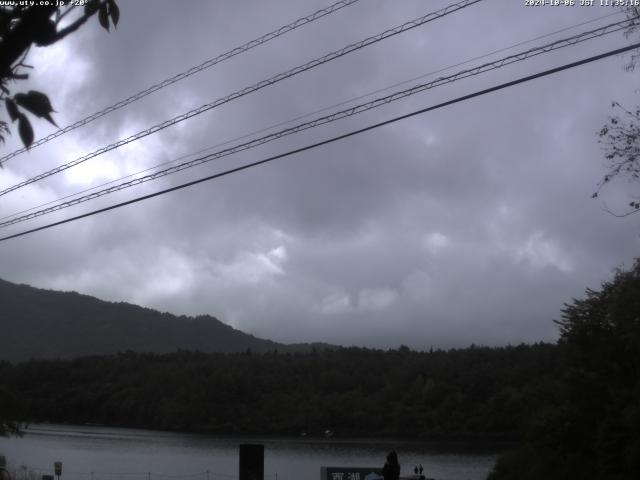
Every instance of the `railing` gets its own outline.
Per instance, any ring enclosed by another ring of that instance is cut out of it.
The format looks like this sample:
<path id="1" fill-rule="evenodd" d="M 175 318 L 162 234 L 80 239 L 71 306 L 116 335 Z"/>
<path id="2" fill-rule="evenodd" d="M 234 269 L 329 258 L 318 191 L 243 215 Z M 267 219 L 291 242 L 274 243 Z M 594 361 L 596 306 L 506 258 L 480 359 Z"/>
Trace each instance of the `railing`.
<path id="1" fill-rule="evenodd" d="M 93 471 L 75 471 L 64 470 L 59 480 L 221 480 L 238 479 L 238 473 L 220 472 L 209 470 L 192 473 L 181 473 L 169 474 L 153 472 L 149 471 L 145 472 L 115 472 Z M 10 480 L 40 480 L 43 475 L 53 475 L 52 468 L 43 468 L 20 466 L 22 467 L 9 467 L 6 471 Z M 264 480 L 278 480 L 278 474 L 275 472 L 270 474 L 264 473 Z"/>

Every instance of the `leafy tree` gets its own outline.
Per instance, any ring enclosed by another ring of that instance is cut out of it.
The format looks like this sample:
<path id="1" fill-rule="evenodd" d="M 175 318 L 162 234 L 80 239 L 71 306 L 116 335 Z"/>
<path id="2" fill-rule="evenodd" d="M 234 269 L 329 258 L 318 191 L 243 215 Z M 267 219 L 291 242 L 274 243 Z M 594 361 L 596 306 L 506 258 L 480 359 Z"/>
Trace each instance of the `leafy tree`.
<path id="1" fill-rule="evenodd" d="M 600 291 L 587 290 L 585 299 L 575 300 L 564 309 L 562 320 L 558 321 L 561 335 L 559 345 L 563 351 L 564 386 L 559 402 L 546 408 L 531 425 L 526 445 L 499 460 L 490 480 L 510 479 L 519 480 L 539 478 L 555 479 L 582 478 L 621 480 L 631 478 L 640 471 L 640 356 L 640 258 L 629 271 L 618 270 L 611 281 L 604 283 Z"/>
<path id="2" fill-rule="evenodd" d="M 615 113 L 609 117 L 608 121 L 599 132 L 600 142 L 603 146 L 608 164 L 608 172 L 604 175 L 592 197 L 596 198 L 604 187 L 616 178 L 625 177 L 634 182 L 640 181 L 640 107 L 629 109 L 614 101 L 611 105 Z M 637 20 L 624 32 L 627 37 L 634 35 L 640 30 L 640 25 L 637 21 L 640 17 L 640 7 L 628 6 L 625 10 L 628 18 Z M 640 197 L 633 197 L 629 203 L 625 212 L 615 213 L 605 207 L 612 214 L 619 217 L 629 216 L 640 211 Z M 631 59 L 625 68 L 629 71 L 634 71 L 640 61 L 640 53 L 636 52 L 631 55 Z"/>
<path id="3" fill-rule="evenodd" d="M 97 14 L 100 25 L 108 31 L 111 23 L 115 27 L 119 21 L 120 13 L 115 0 L 89 0 L 81 11 L 72 3 L 65 6 L 55 6 L 53 1 L 48 5 L 24 5 L 19 1 L 14 5 L 0 6 L 0 99 L 4 99 L 9 120 L 13 123 L 17 122 L 18 131 L 23 144 L 28 148 L 34 140 L 34 132 L 26 112 L 55 124 L 51 114 L 55 112 L 46 94 L 33 90 L 12 94 L 12 87 L 14 82 L 26 80 L 28 76 L 27 70 L 33 68 L 24 62 L 32 46 L 46 47 L 59 41 L 80 28 L 91 17 Z M 0 119 L 0 140 L 4 142 L 5 137 L 10 131 L 9 123 Z"/>
<path id="4" fill-rule="evenodd" d="M 634 472 L 640 471 L 640 375 L 640 259 L 636 259 L 632 269 L 628 271 L 618 270 L 613 280 L 604 284 L 599 293 L 588 289 L 586 299 L 576 301 L 565 309 L 563 319 L 559 323 L 561 331 L 561 342 L 567 350 L 571 375 L 572 395 L 571 401 L 578 409 L 577 420 L 590 427 L 583 441 L 585 450 L 594 452 L 593 462 L 595 469 L 604 478 L 628 478 Z"/>
<path id="5" fill-rule="evenodd" d="M 636 182 L 640 181 L 640 106 L 632 111 L 625 108 L 617 102 L 613 102 L 612 106 L 619 114 L 610 116 L 608 123 L 599 131 L 600 141 L 605 150 L 605 157 L 608 162 L 608 173 L 604 176 L 593 197 L 597 197 L 601 189 L 612 180 L 617 177 L 626 176 L 632 181 Z M 628 211 L 621 213 L 612 213 L 617 216 L 627 216 L 640 211 L 640 197 L 635 197 L 628 204 Z"/>

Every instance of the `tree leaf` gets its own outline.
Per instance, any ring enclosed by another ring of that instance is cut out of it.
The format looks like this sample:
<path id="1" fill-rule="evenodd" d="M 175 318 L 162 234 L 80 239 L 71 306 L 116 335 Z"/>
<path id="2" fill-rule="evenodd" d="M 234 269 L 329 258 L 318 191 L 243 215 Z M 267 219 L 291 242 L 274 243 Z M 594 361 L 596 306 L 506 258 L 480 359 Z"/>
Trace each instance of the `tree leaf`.
<path id="1" fill-rule="evenodd" d="M 54 111 L 47 95 L 41 92 L 32 90 L 26 93 L 19 93 L 14 96 L 15 102 L 33 114 L 40 118 L 44 118 L 55 126 L 57 126 L 50 115 Z"/>
<path id="2" fill-rule="evenodd" d="M 27 116 L 20 112 L 18 122 L 18 128 L 19 134 L 23 143 L 27 149 L 30 147 L 33 142 L 34 138 L 34 133 L 30 123 Z"/>
<path id="3" fill-rule="evenodd" d="M 98 12 L 99 21 L 102 27 L 109 31 L 109 25 L 108 10 L 106 2 L 105 4 L 100 5 L 99 14 Z"/>
<path id="4" fill-rule="evenodd" d="M 119 8 L 116 3 L 115 0 L 107 0 L 107 4 L 109 9 L 109 13 L 114 27 L 117 27 L 118 21 L 119 23 L 120 13 Z"/>
<path id="5" fill-rule="evenodd" d="M 6 98 L 5 101 L 7 111 L 12 122 L 13 122 L 18 118 L 19 112 L 16 103 L 10 98 Z"/>
<path id="6" fill-rule="evenodd" d="M 56 25 L 54 21 L 49 19 L 44 19 L 42 23 L 37 26 L 37 30 L 33 34 L 34 43 L 39 46 L 48 46 L 54 43 L 58 40 L 57 35 L 57 29 Z"/>
<path id="7" fill-rule="evenodd" d="M 99 0 L 88 0 L 84 7 L 84 14 L 88 16 L 92 15 L 98 10 L 99 6 Z"/>
<path id="8" fill-rule="evenodd" d="M 6 122 L 2 121 L 0 121 L 0 143 L 4 144 L 5 140 L 5 135 L 9 135 L 10 131 Z M 1 162 L 0 164 L 0 168 L 3 168 L 3 164 Z"/>
<path id="9" fill-rule="evenodd" d="M 47 95 L 41 92 L 32 90 L 27 93 L 28 98 L 35 104 L 40 108 L 40 111 L 48 113 L 54 112 L 54 110 L 49 99 Z"/>

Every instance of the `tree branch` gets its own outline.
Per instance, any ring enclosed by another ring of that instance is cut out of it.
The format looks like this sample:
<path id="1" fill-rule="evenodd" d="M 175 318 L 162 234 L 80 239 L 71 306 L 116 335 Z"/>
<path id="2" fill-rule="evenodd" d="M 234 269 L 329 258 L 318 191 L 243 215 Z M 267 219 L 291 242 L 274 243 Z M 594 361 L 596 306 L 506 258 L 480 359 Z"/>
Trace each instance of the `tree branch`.
<path id="1" fill-rule="evenodd" d="M 57 7 L 51 6 L 39 6 L 36 8 L 31 8 L 25 11 L 19 19 L 18 24 L 11 30 L 7 34 L 3 40 L 2 50 L 0 48 L 0 76 L 4 77 L 11 71 L 11 67 L 33 43 L 33 32 L 38 30 L 41 26 L 55 11 Z"/>
<path id="2" fill-rule="evenodd" d="M 618 214 L 609 209 L 609 208 L 603 200 L 602 203 L 602 209 L 613 216 L 619 218 L 623 218 L 637 213 L 640 212 L 640 208 L 638 209 L 634 209 L 623 214 Z"/>
<path id="3" fill-rule="evenodd" d="M 65 12 L 61 13 L 60 14 L 58 10 L 58 14 L 56 18 L 56 25 L 68 14 L 75 8 L 75 5 L 70 5 Z"/>

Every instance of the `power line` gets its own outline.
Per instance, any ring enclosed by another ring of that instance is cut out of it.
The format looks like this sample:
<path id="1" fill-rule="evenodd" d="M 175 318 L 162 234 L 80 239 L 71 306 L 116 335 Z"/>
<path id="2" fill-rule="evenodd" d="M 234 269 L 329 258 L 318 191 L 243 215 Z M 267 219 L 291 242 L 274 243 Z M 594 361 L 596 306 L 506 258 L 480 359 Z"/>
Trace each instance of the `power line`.
<path id="1" fill-rule="evenodd" d="M 505 47 L 429 72 L 358 96 L 298 116 L 239 136 L 197 151 L 182 155 L 178 157 L 129 174 L 64 196 L 11 214 L 0 217 L 0 221 L 50 205 L 82 194 L 156 169 L 176 162 L 229 144 L 273 129 L 332 109 L 406 84 L 470 63 L 476 60 L 480 60 L 505 51 L 570 30 L 614 16 L 622 15 L 625 13 L 621 11 L 599 16 L 583 22 L 575 24 Z"/>
<path id="2" fill-rule="evenodd" d="M 193 153 L 184 155 L 176 159 L 165 162 L 136 173 L 102 184 L 101 186 L 139 174 L 158 167 L 166 165 L 187 157 L 199 154 L 212 149 L 217 148 L 242 139 L 303 119 L 329 110 L 391 89 L 406 84 L 470 63 L 508 50 L 582 26 L 613 16 L 618 16 L 625 13 L 621 11 L 600 16 L 584 22 L 565 27 L 561 29 L 504 47 L 479 56 L 473 57 L 468 59 L 400 82 L 360 95 L 284 121 L 254 131 L 198 151 Z"/>
<path id="3" fill-rule="evenodd" d="M 416 85 L 406 90 L 395 92 L 389 95 L 324 116 L 256 139 L 161 170 L 145 176 L 136 178 L 65 202 L 8 220 L 0 221 L 0 228 L 6 227 L 85 202 L 138 185 L 233 154 L 256 147 L 283 137 L 358 114 L 436 87 L 493 70 L 546 53 L 619 31 L 636 24 L 633 20 L 626 19 L 597 29 L 580 33 L 576 35 L 505 57 L 501 59 L 459 72 L 446 77 L 441 77 L 428 83 Z"/>
<path id="4" fill-rule="evenodd" d="M 182 184 L 116 204 L 35 228 L 0 238 L 0 242 L 15 238 L 102 213 L 185 188 L 257 166 L 341 140 L 405 119 L 454 104 L 536 79 L 554 74 L 562 71 L 626 52 L 640 47 L 640 42 L 584 59 L 520 78 L 469 94 L 406 114 L 334 137 L 267 158 Z"/>
<path id="5" fill-rule="evenodd" d="M 360 0 L 342 0 L 288 24 L 217 56 L 189 69 L 153 85 L 131 96 L 82 119 L 32 143 L 28 149 L 32 149 L 49 141 L 117 110 L 161 89 L 173 84 L 249 50 L 277 38 L 298 28 L 355 3 Z M 0 165 L 12 158 L 28 150 L 27 148 L 21 148 L 0 158 Z"/>
<path id="6" fill-rule="evenodd" d="M 332 109 L 391 89 L 424 78 L 470 63 L 508 50 L 582 26 L 607 18 L 624 14 L 621 10 L 613 13 L 596 17 L 590 20 L 575 24 L 526 40 L 451 65 L 381 88 L 322 108 L 245 134 L 197 151 L 169 160 L 130 174 L 85 189 L 5 216 L 0 217 L 0 222 L 5 220 L 76 196 L 150 171 L 176 162 L 229 144 L 273 129 Z"/>
<path id="7" fill-rule="evenodd" d="M 97 150 L 77 159 L 40 174 L 0 191 L 1 196 L 35 182 L 61 172 L 97 156 L 159 131 L 246 95 L 348 54 L 391 37 L 407 31 L 465 8 L 484 0 L 464 0 L 439 10 L 425 15 L 383 32 L 313 60 L 233 93 L 168 120 Z"/>

